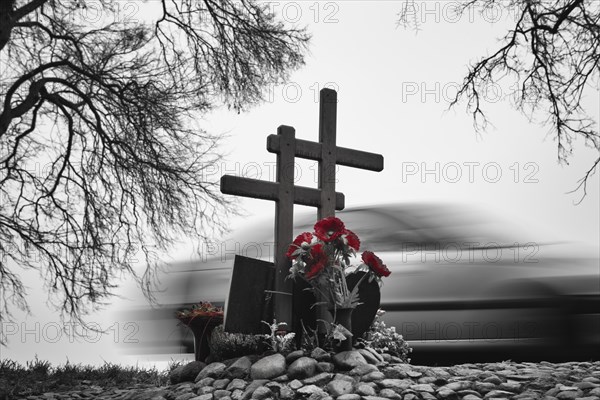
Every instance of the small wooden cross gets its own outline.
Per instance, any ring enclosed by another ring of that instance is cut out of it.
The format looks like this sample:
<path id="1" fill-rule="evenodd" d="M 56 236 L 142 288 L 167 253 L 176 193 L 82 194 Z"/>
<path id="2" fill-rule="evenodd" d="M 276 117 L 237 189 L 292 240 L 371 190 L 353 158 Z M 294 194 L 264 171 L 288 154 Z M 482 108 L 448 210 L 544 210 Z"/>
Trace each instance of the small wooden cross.
<path id="1" fill-rule="evenodd" d="M 294 204 L 318 207 L 318 219 L 335 215 L 335 210 L 342 210 L 345 205 L 344 195 L 335 191 L 335 172 L 336 164 L 380 172 L 383 168 L 383 155 L 370 153 L 336 146 L 337 93 L 330 89 L 322 89 L 320 93 L 319 142 L 312 142 L 295 138 L 295 129 L 288 126 L 279 126 L 277 135 L 269 135 L 267 139 L 267 151 L 277 154 L 277 171 L 276 182 L 265 181 L 228 175 L 221 176 L 221 193 L 276 201 L 274 261 L 275 266 L 274 309 L 274 317 L 278 323 L 284 322 L 291 326 L 292 318 L 292 282 L 287 277 L 291 263 L 285 255 L 287 249 L 293 238 L 293 208 Z M 318 161 L 319 167 L 318 189 L 303 187 L 294 185 L 294 157 L 309 159 Z"/>

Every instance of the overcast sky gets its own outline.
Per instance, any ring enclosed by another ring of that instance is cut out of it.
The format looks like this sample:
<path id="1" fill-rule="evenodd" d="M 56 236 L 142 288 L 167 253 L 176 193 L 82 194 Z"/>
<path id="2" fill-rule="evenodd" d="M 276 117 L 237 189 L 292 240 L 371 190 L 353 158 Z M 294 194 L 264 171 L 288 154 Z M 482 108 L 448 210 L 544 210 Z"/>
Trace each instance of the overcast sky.
<path id="1" fill-rule="evenodd" d="M 293 74 L 288 84 L 270 88 L 267 102 L 239 115 L 222 109 L 208 115 L 201 125 L 210 132 L 229 134 L 222 147 L 228 158 L 212 173 L 216 181 L 225 173 L 274 181 L 275 155 L 266 152 L 266 136 L 275 133 L 279 125 L 294 126 L 297 138 L 318 141 L 318 91 L 325 86 L 338 90 L 337 145 L 383 154 L 385 167 L 380 173 L 339 167 L 337 189 L 345 194 L 347 207 L 370 204 L 400 202 L 449 202 L 478 206 L 535 233 L 531 240 L 566 240 L 581 241 L 597 247 L 600 240 L 600 223 L 598 174 L 589 182 L 587 198 L 579 205 L 574 205 L 582 193 L 568 194 L 598 154 L 577 142 L 569 166 L 558 164 L 556 145 L 546 128 L 533 123 L 512 108 L 508 90 L 511 82 L 489 88 L 485 108 L 493 125 L 480 135 L 474 133 L 471 117 L 465 111 L 465 103 L 448 111 L 448 101 L 466 72 L 468 63 L 493 50 L 497 41 L 514 18 L 514 13 L 495 8 L 483 17 L 475 13 L 468 13 L 460 19 L 452 15 L 448 2 L 416 2 L 420 31 L 395 25 L 403 2 L 381 1 L 271 3 L 274 9 L 290 23 L 307 26 L 313 35 L 305 67 Z M 115 312 L 128 306 L 127 300 L 116 301 L 107 311 L 91 319 L 112 333 L 102 338 L 91 337 L 79 343 L 67 335 L 54 332 L 62 325 L 57 316 L 47 310 L 41 297 L 32 296 L 33 316 L 25 317 L 10 327 L 9 347 L 0 349 L 2 357 L 24 362 L 37 356 L 55 363 L 76 362 L 100 364 L 104 361 L 144 364 L 150 358 L 123 356 L 120 344 L 135 337 L 137 327 L 112 318 Z M 248 225 L 253 217 L 272 217 L 274 210 L 273 202 L 243 199 L 239 202 L 248 216 L 230 220 L 233 231 Z M 316 186 L 314 162 L 299 162 L 298 185 Z M 598 122 L 600 104 L 597 90 L 588 90 L 585 107 Z M 188 260 L 194 257 L 189 245 L 183 245 L 171 255 L 174 260 Z M 135 3 L 137 12 L 143 13 L 144 3 Z M 121 291 L 126 298 L 136 297 L 129 291 Z M 32 275 L 31 288 L 35 289 L 36 276 Z"/>

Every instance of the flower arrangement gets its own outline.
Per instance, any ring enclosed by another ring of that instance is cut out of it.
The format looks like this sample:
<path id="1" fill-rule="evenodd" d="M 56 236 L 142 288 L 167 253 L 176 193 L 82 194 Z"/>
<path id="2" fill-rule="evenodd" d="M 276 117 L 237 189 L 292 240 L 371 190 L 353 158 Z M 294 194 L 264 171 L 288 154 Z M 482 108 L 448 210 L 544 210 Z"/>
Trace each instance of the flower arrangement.
<path id="1" fill-rule="evenodd" d="M 222 307 L 215 306 L 209 302 L 201 302 L 192 306 L 191 309 L 184 309 L 175 313 L 176 318 L 184 325 L 191 329 L 194 336 L 194 351 L 196 361 L 203 361 L 210 355 L 209 339 L 214 328 L 222 323 L 224 314 Z"/>
<path id="2" fill-rule="evenodd" d="M 305 232 L 297 236 L 286 252 L 287 257 L 292 260 L 289 277 L 303 279 L 309 283 L 315 292 L 316 297 L 330 309 L 347 308 L 354 308 L 359 305 L 358 288 L 363 279 L 368 277 L 369 281 L 375 280 L 381 285 L 381 278 L 389 276 L 390 271 L 380 258 L 370 251 L 364 251 L 361 256 L 363 262 L 350 273 L 366 272 L 351 291 L 347 287 L 346 278 L 351 267 L 350 258 L 355 257 L 360 248 L 360 241 L 357 235 L 346 227 L 340 219 L 335 217 L 328 217 L 318 221 L 314 226 L 314 233 Z"/>
<path id="3" fill-rule="evenodd" d="M 224 312 L 222 307 L 215 306 L 209 302 L 201 302 L 193 305 L 190 309 L 186 309 L 179 311 L 175 313 L 177 318 L 181 321 L 186 322 L 190 322 L 195 319 L 205 317 L 211 318 L 216 317 L 223 317 Z"/>

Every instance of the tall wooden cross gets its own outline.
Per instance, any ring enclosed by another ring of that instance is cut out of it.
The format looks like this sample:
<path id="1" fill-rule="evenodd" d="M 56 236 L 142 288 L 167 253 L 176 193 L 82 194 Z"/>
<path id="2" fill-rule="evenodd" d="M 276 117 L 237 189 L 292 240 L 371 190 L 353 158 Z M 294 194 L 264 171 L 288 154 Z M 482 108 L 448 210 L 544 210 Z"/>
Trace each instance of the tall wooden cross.
<path id="1" fill-rule="evenodd" d="M 284 322 L 291 326 L 292 318 L 292 280 L 286 280 L 291 264 L 285 255 L 293 234 L 293 204 L 318 207 L 318 219 L 335 215 L 335 210 L 342 210 L 345 205 L 344 195 L 335 191 L 335 172 L 336 164 L 380 172 L 383 168 L 383 155 L 355 150 L 336 146 L 337 93 L 330 89 L 321 89 L 320 94 L 319 133 L 319 142 L 312 142 L 295 138 L 295 128 L 281 125 L 277 131 L 277 135 L 269 135 L 267 139 L 267 151 L 277 154 L 276 175 L 276 182 L 265 181 L 229 175 L 223 175 L 221 179 L 221 193 L 276 201 L 274 259 L 275 269 L 274 306 L 274 317 L 278 323 Z M 318 161 L 319 170 L 318 189 L 294 185 L 294 177 L 295 157 Z"/>

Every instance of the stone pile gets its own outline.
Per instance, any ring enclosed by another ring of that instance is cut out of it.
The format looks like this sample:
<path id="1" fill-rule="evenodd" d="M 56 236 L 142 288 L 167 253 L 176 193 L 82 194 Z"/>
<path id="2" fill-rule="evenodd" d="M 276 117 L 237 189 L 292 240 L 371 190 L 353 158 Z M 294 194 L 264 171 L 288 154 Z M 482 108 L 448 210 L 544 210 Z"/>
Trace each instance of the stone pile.
<path id="1" fill-rule="evenodd" d="M 318 348 L 309 355 L 299 351 L 291 353 L 286 357 L 280 354 L 269 355 L 263 358 L 244 357 L 226 362 L 216 362 L 206 365 L 201 362 L 192 362 L 172 370 L 169 386 L 149 388 L 113 389 L 104 390 L 94 387 L 87 391 L 29 396 L 29 400 L 48 399 L 82 399 L 86 398 L 132 400 L 268 400 L 487 400 L 504 399 L 527 400 L 600 400 L 600 362 L 573 362 L 557 364 L 545 363 L 519 363 L 507 362 L 480 364 L 464 364 L 451 367 L 427 367 L 400 363 L 395 359 L 362 349 L 339 353 L 333 356 Z"/>

